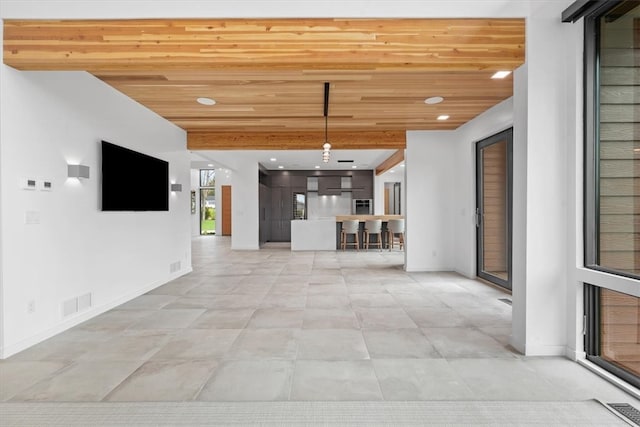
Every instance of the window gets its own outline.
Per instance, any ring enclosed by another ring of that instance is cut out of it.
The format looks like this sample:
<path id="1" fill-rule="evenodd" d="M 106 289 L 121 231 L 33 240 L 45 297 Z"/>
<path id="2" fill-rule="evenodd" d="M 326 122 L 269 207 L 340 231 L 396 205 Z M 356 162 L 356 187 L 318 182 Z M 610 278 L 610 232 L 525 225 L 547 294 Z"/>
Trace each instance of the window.
<path id="1" fill-rule="evenodd" d="M 632 277 L 640 277 L 640 125 L 640 12 L 640 4 L 635 1 L 625 1 L 586 20 L 586 96 L 586 182 L 585 263 L 588 267 Z"/>
<path id="2" fill-rule="evenodd" d="M 640 1 L 608 1 L 604 2 L 580 2 L 591 7 L 585 19 L 585 267 L 617 275 L 616 285 L 604 280 L 585 286 L 585 304 L 586 326 L 585 348 L 588 359 L 636 386 L 640 386 L 640 284 L 640 214 L 640 108 Z M 625 294 L 610 288 L 624 284 Z"/>
<path id="3" fill-rule="evenodd" d="M 216 224 L 216 210 L 215 187 L 215 169 L 204 169 L 200 171 L 200 235 L 206 235 L 215 234 Z"/>
<path id="4" fill-rule="evenodd" d="M 588 314 L 586 344 L 587 359 L 611 371 L 636 387 L 640 387 L 640 298 L 597 286 L 587 285 L 585 289 L 585 309 Z"/>

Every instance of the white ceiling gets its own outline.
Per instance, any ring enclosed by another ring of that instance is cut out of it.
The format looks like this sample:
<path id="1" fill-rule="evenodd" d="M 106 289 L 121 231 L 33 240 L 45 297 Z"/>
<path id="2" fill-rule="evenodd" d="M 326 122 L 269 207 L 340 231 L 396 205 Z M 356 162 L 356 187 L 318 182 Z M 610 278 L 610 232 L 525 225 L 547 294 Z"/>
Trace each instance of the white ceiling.
<path id="1" fill-rule="evenodd" d="M 227 150 L 215 151 L 191 151 L 191 167 L 196 169 L 209 167 L 210 163 L 217 168 L 225 168 L 234 169 L 244 162 L 256 162 L 261 164 L 267 169 L 278 170 L 281 165 L 283 170 L 314 170 L 316 166 L 320 166 L 319 170 L 351 170 L 354 165 L 359 169 L 374 169 L 395 152 L 395 150 L 332 150 L 329 163 L 322 163 L 322 149 L 316 150 L 294 150 L 262 151 L 255 150 L 231 151 Z M 354 163 L 338 163 L 338 160 L 354 160 Z M 276 158 L 276 161 L 271 161 L 270 158 Z"/>

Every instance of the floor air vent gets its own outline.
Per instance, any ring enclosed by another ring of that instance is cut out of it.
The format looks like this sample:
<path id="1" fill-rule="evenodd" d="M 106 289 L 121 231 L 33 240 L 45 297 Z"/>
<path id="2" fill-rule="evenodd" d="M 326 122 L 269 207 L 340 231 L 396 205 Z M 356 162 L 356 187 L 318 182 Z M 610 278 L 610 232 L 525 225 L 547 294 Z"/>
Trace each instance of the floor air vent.
<path id="1" fill-rule="evenodd" d="M 640 425 L 640 411 L 634 407 L 628 404 L 624 403 L 608 403 L 608 406 L 636 425 Z"/>
<path id="2" fill-rule="evenodd" d="M 512 305 L 512 300 L 507 298 L 500 298 L 499 301 L 501 301 L 509 305 Z"/>

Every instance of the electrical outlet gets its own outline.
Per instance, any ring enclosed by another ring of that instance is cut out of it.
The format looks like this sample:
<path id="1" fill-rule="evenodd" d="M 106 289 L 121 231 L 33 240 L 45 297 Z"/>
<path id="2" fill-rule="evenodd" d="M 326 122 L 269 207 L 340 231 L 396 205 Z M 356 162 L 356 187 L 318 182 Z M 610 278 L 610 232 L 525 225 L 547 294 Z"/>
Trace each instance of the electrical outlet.
<path id="1" fill-rule="evenodd" d="M 28 314 L 32 314 L 35 313 L 36 308 L 35 305 L 35 300 L 29 300 L 27 304 L 27 312 Z"/>

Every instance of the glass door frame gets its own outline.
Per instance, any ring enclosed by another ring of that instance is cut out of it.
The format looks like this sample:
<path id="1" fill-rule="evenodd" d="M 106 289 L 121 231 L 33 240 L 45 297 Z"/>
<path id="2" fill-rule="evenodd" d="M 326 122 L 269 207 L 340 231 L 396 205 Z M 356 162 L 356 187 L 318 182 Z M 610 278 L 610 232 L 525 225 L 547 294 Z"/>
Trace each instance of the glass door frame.
<path id="1" fill-rule="evenodd" d="M 476 143 L 476 211 L 475 215 L 476 223 L 476 275 L 481 278 L 508 290 L 512 290 L 512 245 L 513 189 L 513 128 L 511 127 L 484 139 Z M 507 193 L 506 197 L 507 209 L 506 216 L 507 236 L 507 271 L 508 279 L 506 280 L 487 272 L 482 269 L 484 262 L 484 254 L 483 250 L 484 244 L 483 228 L 484 224 L 483 205 L 483 173 L 482 150 L 490 146 L 505 141 L 506 141 L 507 185 Z"/>

